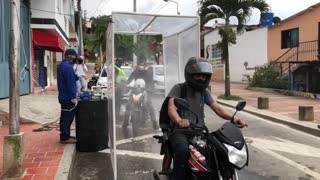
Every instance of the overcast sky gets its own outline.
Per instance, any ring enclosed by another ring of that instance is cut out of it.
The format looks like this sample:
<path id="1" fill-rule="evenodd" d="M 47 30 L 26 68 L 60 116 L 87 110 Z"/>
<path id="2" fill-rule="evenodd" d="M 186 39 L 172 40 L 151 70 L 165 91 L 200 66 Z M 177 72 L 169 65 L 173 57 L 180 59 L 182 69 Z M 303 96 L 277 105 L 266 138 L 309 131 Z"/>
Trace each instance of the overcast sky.
<path id="1" fill-rule="evenodd" d="M 93 16 L 106 15 L 110 15 L 112 11 L 133 11 L 133 0 L 82 0 L 82 8 L 87 11 L 87 18 Z M 284 19 L 315 4 L 320 2 L 320 0 L 266 0 L 269 4 L 274 14 L 282 19 Z M 162 0 L 137 0 L 137 12 L 146 13 L 168 14 L 172 15 L 177 13 L 177 7 L 176 3 L 170 2 L 167 3 Z M 198 0 L 175 0 L 179 5 L 179 10 L 182 15 L 196 15 L 198 7 Z M 247 24 L 259 24 L 259 11 L 253 11 L 253 15 Z"/>

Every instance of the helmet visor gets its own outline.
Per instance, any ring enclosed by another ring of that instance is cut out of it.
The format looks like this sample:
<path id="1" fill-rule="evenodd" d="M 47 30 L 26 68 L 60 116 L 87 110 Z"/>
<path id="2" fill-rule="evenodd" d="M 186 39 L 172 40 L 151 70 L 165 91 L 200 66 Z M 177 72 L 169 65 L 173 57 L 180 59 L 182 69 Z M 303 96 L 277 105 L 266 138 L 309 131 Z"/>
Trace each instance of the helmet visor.
<path id="1" fill-rule="evenodd" d="M 186 71 L 191 74 L 212 74 L 212 67 L 210 63 L 206 62 L 198 62 L 190 66 L 188 66 L 186 67 Z"/>

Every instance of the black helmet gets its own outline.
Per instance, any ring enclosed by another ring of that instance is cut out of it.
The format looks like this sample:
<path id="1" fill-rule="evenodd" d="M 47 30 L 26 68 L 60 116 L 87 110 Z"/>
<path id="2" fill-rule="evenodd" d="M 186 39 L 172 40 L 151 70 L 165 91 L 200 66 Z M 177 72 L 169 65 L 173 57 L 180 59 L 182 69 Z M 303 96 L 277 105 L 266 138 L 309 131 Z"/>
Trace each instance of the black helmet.
<path id="1" fill-rule="evenodd" d="M 185 69 L 185 75 L 186 83 L 191 87 L 196 90 L 201 91 L 207 88 L 210 82 L 212 74 L 212 66 L 208 61 L 208 60 L 203 58 L 191 57 L 186 64 Z M 206 80 L 204 81 L 199 81 L 194 79 L 193 76 L 195 74 L 202 74 L 206 75 Z"/>

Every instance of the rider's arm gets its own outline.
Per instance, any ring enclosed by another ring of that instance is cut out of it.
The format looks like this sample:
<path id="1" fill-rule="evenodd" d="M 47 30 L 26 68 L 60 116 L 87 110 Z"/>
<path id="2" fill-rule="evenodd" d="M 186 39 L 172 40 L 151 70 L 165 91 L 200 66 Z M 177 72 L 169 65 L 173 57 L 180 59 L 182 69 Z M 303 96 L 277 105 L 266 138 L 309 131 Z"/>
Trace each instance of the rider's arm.
<path id="1" fill-rule="evenodd" d="M 178 124 L 178 121 L 182 119 L 181 118 L 177 111 L 177 107 L 174 104 L 174 98 L 170 98 L 169 100 L 168 107 L 168 114 L 171 120 L 176 124 Z"/>
<path id="2" fill-rule="evenodd" d="M 180 116 L 177 111 L 177 107 L 174 104 L 174 98 L 170 98 L 169 100 L 168 107 L 168 114 L 171 120 L 177 125 L 181 127 L 189 127 L 190 125 L 188 120 L 186 119 L 182 119 Z"/>
<path id="3" fill-rule="evenodd" d="M 232 120 L 232 116 L 228 113 L 222 108 L 221 107 L 215 100 L 210 106 L 211 109 L 219 116 L 224 119 L 232 121 L 230 120 Z"/>

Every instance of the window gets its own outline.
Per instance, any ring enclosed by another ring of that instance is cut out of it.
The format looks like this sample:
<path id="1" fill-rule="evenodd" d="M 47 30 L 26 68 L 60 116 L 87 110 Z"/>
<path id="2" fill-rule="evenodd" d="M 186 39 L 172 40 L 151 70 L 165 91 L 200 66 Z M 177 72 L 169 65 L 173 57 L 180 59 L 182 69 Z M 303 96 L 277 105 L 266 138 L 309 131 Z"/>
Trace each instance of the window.
<path id="1" fill-rule="evenodd" d="M 282 49 L 297 47 L 299 46 L 299 29 L 297 28 L 293 29 L 287 30 L 281 32 L 281 45 Z"/>
<path id="2" fill-rule="evenodd" d="M 211 49 L 212 47 L 212 59 L 221 59 L 221 55 L 222 53 L 221 48 L 219 48 L 217 44 L 213 45 L 212 45 Z"/>

